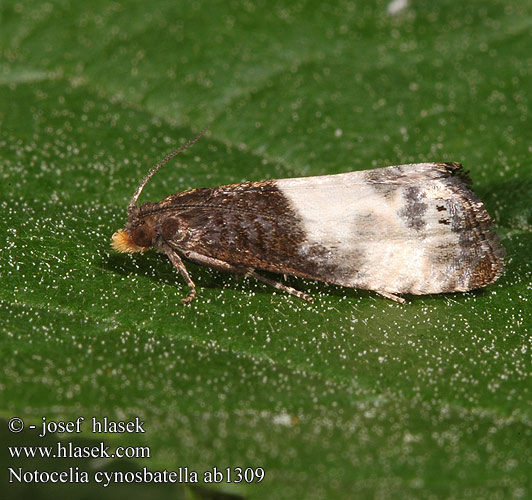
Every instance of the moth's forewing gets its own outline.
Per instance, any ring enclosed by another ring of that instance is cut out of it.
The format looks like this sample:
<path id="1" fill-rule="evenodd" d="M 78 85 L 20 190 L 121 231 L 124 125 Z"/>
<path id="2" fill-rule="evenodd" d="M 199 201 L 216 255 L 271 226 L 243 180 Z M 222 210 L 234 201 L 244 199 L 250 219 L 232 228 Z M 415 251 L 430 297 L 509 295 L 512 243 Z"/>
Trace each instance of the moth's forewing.
<path id="1" fill-rule="evenodd" d="M 161 217 L 177 216 L 184 231 L 171 244 L 184 253 L 188 250 L 238 266 L 301 276 L 346 286 L 395 293 L 425 294 L 468 290 L 484 286 L 496 280 L 502 273 L 504 252 L 486 211 L 480 201 L 469 188 L 459 165 L 426 163 L 399 166 L 327 176 L 254 182 L 209 189 L 198 189 L 170 196 L 161 202 Z"/>

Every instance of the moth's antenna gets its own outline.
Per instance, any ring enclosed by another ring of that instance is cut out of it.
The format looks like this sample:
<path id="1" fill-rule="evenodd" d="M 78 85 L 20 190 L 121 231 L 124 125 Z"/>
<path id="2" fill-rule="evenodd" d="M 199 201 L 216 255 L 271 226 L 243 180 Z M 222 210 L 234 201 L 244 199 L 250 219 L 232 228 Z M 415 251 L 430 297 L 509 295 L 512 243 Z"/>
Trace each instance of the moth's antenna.
<path id="1" fill-rule="evenodd" d="M 208 125 L 194 138 L 184 145 L 169 155 L 153 168 L 144 179 L 135 193 L 132 198 L 128 206 L 128 212 L 131 212 L 143 189 L 148 182 L 155 173 L 164 165 L 171 159 L 192 145 L 199 140 L 204 133 L 209 129 L 210 125 Z"/>

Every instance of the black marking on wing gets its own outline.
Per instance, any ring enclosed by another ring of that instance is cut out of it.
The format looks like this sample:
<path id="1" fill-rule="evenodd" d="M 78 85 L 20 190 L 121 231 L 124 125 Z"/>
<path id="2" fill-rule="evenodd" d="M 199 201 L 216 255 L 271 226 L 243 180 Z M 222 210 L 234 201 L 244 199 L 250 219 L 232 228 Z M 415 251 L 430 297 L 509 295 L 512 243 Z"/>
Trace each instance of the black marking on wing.
<path id="1" fill-rule="evenodd" d="M 426 225 L 426 213 L 429 205 L 424 200 L 424 192 L 422 188 L 413 185 L 405 187 L 403 195 L 405 199 L 405 207 L 398 213 L 405 221 L 407 226 L 420 232 Z"/>
<path id="2" fill-rule="evenodd" d="M 504 273 L 504 258 L 505 252 L 498 236 L 494 230 L 492 221 L 482 202 L 474 193 L 461 175 L 450 175 L 444 180 L 448 191 L 445 199 L 446 209 L 445 217 L 438 219 L 438 223 L 456 235 L 457 241 L 450 249 L 445 243 L 436 245 L 431 254 L 431 259 L 435 266 L 440 266 L 442 262 L 447 262 L 447 269 L 441 283 L 441 292 L 465 291 L 485 286 L 497 280 Z M 440 205 L 435 206 L 439 213 L 443 212 Z M 456 171 L 451 169 L 451 174 Z"/>

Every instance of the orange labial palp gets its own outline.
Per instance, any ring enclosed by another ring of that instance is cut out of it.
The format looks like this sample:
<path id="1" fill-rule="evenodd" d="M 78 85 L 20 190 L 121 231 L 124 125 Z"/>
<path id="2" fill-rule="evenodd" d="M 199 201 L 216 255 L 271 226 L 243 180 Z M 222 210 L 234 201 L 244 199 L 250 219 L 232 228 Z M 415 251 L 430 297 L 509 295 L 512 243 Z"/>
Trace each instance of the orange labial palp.
<path id="1" fill-rule="evenodd" d="M 144 252 L 146 249 L 135 244 L 131 238 L 131 237 L 126 231 L 120 230 L 113 234 L 112 241 L 112 245 L 113 249 L 119 252 L 124 253 Z"/>

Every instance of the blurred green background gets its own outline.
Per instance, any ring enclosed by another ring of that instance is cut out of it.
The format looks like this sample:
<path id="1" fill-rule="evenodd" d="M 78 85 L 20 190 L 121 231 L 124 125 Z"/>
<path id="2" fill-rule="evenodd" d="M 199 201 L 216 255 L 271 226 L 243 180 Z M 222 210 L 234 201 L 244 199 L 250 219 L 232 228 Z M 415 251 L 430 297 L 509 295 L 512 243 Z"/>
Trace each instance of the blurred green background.
<path id="1" fill-rule="evenodd" d="M 127 466 L 204 471 L 213 467 L 263 467 L 267 475 L 260 485 L 225 483 L 213 489 L 147 487 L 122 494 L 142 498 L 213 498 L 222 492 L 254 499 L 425 498 L 531 498 L 532 436 L 531 410 L 532 152 L 532 4 L 528 1 L 245 1 L 2 1 L 0 5 L 0 366 L 0 410 L 2 429 L 13 415 L 38 424 L 45 415 L 48 420 L 98 416 L 126 421 L 140 415 L 148 433 L 106 437 L 112 445 L 151 446 L 152 458 Z M 508 255 L 507 273 L 492 287 L 473 293 L 409 298 L 402 306 L 369 293 L 289 278 L 288 283 L 316 297 L 312 305 L 259 284 L 189 264 L 199 295 L 189 308 L 179 303 L 187 289 L 166 258 L 153 252 L 131 256 L 114 254 L 109 237 L 125 223 L 127 202 L 150 167 L 210 122 L 210 133 L 157 175 L 140 200 L 156 200 L 188 188 L 270 178 L 329 174 L 420 161 L 461 161 L 470 172 L 476 191 L 493 217 Z M 55 498 L 63 490 L 42 485 L 20 485 L 7 491 L 10 498 Z M 18 436 L 2 431 L 2 443 L 42 442 L 26 431 Z M 70 488 L 70 498 L 98 498 L 100 490 Z M 109 465 L 92 461 L 71 463 L 87 470 Z M 23 465 L 6 455 L 2 469 Z M 33 471 L 37 462 L 28 459 L 22 467 Z M 41 467 L 58 468 L 60 462 L 49 461 Z"/>

